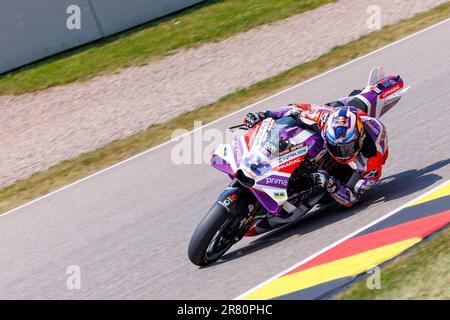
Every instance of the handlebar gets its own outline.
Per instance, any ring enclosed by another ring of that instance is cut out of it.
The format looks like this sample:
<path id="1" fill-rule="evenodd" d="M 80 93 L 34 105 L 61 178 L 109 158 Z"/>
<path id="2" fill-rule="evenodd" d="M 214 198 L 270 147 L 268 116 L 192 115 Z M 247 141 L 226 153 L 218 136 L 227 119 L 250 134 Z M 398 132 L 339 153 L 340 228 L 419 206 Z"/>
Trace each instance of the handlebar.
<path id="1" fill-rule="evenodd" d="M 245 124 L 242 124 L 234 126 L 227 128 L 232 131 L 232 130 L 236 129 L 245 130 L 249 130 L 249 129 Z"/>

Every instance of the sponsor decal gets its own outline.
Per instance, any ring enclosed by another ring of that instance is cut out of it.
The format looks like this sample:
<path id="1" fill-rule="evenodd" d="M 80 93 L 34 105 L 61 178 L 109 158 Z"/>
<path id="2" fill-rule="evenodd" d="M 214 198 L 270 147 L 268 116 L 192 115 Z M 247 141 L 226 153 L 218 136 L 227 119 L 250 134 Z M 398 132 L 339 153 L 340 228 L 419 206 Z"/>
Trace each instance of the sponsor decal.
<path id="1" fill-rule="evenodd" d="M 350 126 L 347 118 L 343 116 L 337 116 L 333 121 L 333 127 L 344 127 L 348 128 Z"/>
<path id="2" fill-rule="evenodd" d="M 270 171 L 272 168 L 270 164 L 262 159 L 262 158 L 258 156 L 253 154 L 246 158 L 245 157 L 244 163 L 246 167 L 250 169 L 253 173 L 259 176 L 264 174 Z"/>
<path id="3" fill-rule="evenodd" d="M 236 161 L 237 166 L 238 165 L 242 158 L 242 154 L 240 146 L 240 142 L 237 140 L 235 141 L 234 142 L 234 149 Z"/>
<path id="4" fill-rule="evenodd" d="M 365 124 L 367 124 L 367 126 L 371 129 L 374 134 L 378 136 L 380 134 L 380 130 L 375 127 L 373 123 L 373 120 L 370 120 L 365 122 Z"/>
<path id="5" fill-rule="evenodd" d="M 248 144 L 248 149 L 250 150 L 252 147 L 255 139 L 260 127 L 258 125 L 256 126 L 255 126 L 250 137 Z"/>
<path id="6" fill-rule="evenodd" d="M 370 171 L 366 173 L 365 173 L 363 177 L 366 178 L 372 178 L 372 179 L 377 177 L 379 174 L 378 170 L 372 170 Z"/>
<path id="7" fill-rule="evenodd" d="M 226 157 L 228 153 L 228 148 L 229 147 L 225 146 L 223 148 L 223 156 Z"/>
<path id="8" fill-rule="evenodd" d="M 225 200 L 217 202 L 223 206 L 228 210 L 229 210 L 229 205 L 230 207 L 231 203 L 237 200 L 237 194 L 232 194 L 225 199 Z"/>
<path id="9" fill-rule="evenodd" d="M 380 98 L 383 99 L 388 96 L 394 93 L 399 90 L 403 87 L 402 83 L 400 83 L 391 88 L 381 94 L 380 93 Z"/>
<path id="10" fill-rule="evenodd" d="M 275 192 L 273 195 L 274 198 L 277 199 L 281 199 L 285 198 L 286 194 L 285 192 Z"/>
<path id="11" fill-rule="evenodd" d="M 280 163 L 280 164 L 288 161 L 294 158 L 296 158 L 306 153 L 308 149 L 307 147 L 302 147 L 302 148 L 289 153 L 285 155 L 280 156 L 278 159 L 278 163 Z"/>
<path id="12" fill-rule="evenodd" d="M 301 162 L 302 158 L 298 157 L 298 158 L 292 160 L 288 162 L 282 164 L 275 168 L 275 170 L 282 171 L 289 167 L 294 166 Z"/>
<path id="13" fill-rule="evenodd" d="M 273 177 L 269 177 L 265 178 L 265 184 L 279 185 L 284 186 L 284 187 L 288 185 L 288 181 L 289 180 L 280 178 Z"/>
<path id="14" fill-rule="evenodd" d="M 295 145 L 294 145 L 285 150 L 281 152 L 280 151 L 280 156 L 286 155 L 287 154 L 291 152 L 299 149 L 304 147 L 305 146 L 304 143 L 300 143 Z"/>

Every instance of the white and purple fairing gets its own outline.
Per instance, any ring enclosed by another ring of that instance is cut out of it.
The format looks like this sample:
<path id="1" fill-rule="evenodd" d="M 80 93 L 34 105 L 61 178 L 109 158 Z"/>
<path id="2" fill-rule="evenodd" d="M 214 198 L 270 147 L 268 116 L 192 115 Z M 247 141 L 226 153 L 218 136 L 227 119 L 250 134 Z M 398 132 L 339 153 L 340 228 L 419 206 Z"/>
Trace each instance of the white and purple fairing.
<path id="1" fill-rule="evenodd" d="M 277 119 L 267 118 L 242 136 L 234 141 L 232 145 L 228 144 L 219 145 L 212 156 L 211 165 L 215 168 L 225 173 L 232 179 L 251 181 L 250 190 L 262 205 L 272 214 L 278 214 L 284 209 L 289 212 L 293 210 L 293 205 L 288 202 L 287 188 L 290 177 L 295 168 L 299 165 L 306 156 L 311 159 L 320 157 L 325 151 L 325 147 L 321 138 L 310 131 L 291 126 L 296 122 L 290 118 Z M 287 141 L 289 147 L 284 149 L 280 147 L 279 141 Z M 294 123 L 288 123 L 291 119 Z"/>
<path id="2" fill-rule="evenodd" d="M 404 87 L 404 83 L 400 76 L 385 76 L 382 67 L 378 65 L 378 67 L 373 68 L 369 76 L 368 85 L 358 94 L 353 96 L 340 99 L 340 102 L 346 105 L 355 105 L 366 111 L 366 113 L 370 116 L 378 119 L 395 105 L 399 102 L 400 98 L 408 91 L 410 87 Z"/>

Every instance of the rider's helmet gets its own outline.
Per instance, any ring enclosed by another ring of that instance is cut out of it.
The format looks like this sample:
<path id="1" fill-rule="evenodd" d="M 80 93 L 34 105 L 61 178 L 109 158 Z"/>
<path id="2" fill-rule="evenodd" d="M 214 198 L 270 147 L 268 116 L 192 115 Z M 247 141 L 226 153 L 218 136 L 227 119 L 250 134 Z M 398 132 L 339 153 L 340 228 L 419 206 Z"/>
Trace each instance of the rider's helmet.
<path id="1" fill-rule="evenodd" d="M 356 109 L 352 107 L 345 106 L 338 109 L 329 116 L 325 125 L 322 130 L 322 136 L 329 152 L 334 159 L 340 163 L 347 164 L 355 158 L 361 149 L 365 134 L 361 118 Z"/>

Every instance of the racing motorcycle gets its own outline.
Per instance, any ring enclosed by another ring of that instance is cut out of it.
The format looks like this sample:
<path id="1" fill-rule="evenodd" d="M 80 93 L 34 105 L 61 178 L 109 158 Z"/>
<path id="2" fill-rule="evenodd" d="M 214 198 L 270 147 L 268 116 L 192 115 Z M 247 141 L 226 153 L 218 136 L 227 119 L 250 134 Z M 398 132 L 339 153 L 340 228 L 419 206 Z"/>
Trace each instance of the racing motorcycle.
<path id="1" fill-rule="evenodd" d="M 326 155 L 326 147 L 321 137 L 313 132 L 296 126 L 296 122 L 291 116 L 279 119 L 267 118 L 248 130 L 243 124 L 229 129 L 244 128 L 248 131 L 232 143 L 219 145 L 213 154 L 211 160 L 212 166 L 228 175 L 231 181 L 196 228 L 191 238 L 188 249 L 188 256 L 192 263 L 199 266 L 205 266 L 217 260 L 245 235 L 256 222 L 266 217 L 278 226 L 295 222 L 306 215 L 316 205 L 324 201 L 326 192 L 313 184 L 309 175 L 317 170 L 324 163 L 320 160 Z M 361 109 L 370 116 L 378 118 L 392 108 L 408 90 L 400 76 L 385 76 L 381 67 L 376 67 L 370 72 L 368 84 L 363 90 L 354 90 L 349 96 L 328 104 L 335 107 L 348 105 Z M 341 166 L 333 174 L 342 181 L 349 181 L 349 168 Z M 311 149 L 315 149 L 315 159 L 309 156 Z"/>

